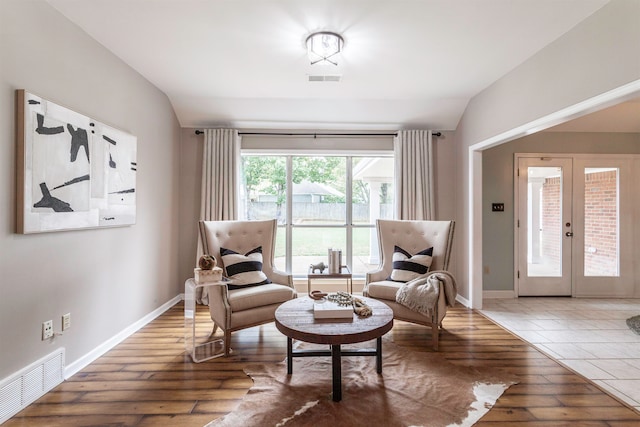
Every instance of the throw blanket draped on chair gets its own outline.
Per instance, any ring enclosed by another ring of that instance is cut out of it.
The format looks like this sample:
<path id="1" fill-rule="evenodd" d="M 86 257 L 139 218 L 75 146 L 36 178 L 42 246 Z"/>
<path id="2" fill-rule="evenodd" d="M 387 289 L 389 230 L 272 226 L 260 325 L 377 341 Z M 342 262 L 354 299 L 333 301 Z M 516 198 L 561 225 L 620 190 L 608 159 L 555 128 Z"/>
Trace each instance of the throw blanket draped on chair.
<path id="1" fill-rule="evenodd" d="M 417 278 L 406 283 L 396 292 L 396 302 L 405 306 L 410 309 L 426 316 L 431 317 L 439 296 L 440 282 L 444 285 L 445 298 L 446 304 L 450 307 L 454 306 L 457 293 L 457 285 L 454 277 L 448 271 L 442 270 L 437 270 L 427 274 L 426 276 Z"/>

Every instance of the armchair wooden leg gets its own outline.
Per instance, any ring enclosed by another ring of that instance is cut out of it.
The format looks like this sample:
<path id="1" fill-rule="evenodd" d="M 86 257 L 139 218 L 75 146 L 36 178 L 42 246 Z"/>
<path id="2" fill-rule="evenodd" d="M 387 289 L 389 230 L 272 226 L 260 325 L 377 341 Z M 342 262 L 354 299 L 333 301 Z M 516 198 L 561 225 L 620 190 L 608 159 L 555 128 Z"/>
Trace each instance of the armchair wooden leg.
<path id="1" fill-rule="evenodd" d="M 213 329 L 211 333 L 211 335 L 214 335 L 216 332 L 218 328 L 218 326 L 214 321 L 213 325 Z"/>
<path id="2" fill-rule="evenodd" d="M 432 324 L 432 345 L 434 350 L 436 351 L 438 350 L 439 338 L 439 329 L 437 323 L 433 323 L 435 324 Z"/>
<path id="3" fill-rule="evenodd" d="M 225 357 L 229 356 L 230 352 L 231 332 L 232 331 L 226 330 L 224 332 L 224 345 Z"/>

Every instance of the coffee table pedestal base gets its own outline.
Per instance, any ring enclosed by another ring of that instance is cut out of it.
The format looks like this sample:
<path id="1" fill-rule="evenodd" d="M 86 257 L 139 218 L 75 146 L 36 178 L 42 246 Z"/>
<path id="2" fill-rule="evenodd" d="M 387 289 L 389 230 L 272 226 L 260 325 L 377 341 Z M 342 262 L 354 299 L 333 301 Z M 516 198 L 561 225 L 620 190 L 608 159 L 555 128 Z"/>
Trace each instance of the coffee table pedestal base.
<path id="1" fill-rule="evenodd" d="M 376 339 L 376 349 L 354 349 L 342 350 L 340 344 L 331 345 L 329 350 L 293 350 L 292 338 L 287 337 L 287 372 L 290 376 L 293 371 L 293 357 L 322 357 L 331 356 L 332 360 L 332 400 L 338 402 L 342 400 L 341 367 L 341 360 L 342 356 L 376 356 L 376 373 L 382 374 L 382 336 Z"/>

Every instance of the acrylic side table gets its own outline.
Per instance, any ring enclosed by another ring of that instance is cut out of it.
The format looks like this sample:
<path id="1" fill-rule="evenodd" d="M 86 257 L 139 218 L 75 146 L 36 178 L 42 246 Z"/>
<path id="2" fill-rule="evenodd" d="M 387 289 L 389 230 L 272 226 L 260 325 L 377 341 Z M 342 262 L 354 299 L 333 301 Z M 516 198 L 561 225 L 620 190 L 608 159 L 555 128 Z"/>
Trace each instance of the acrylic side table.
<path id="1" fill-rule="evenodd" d="M 353 293 L 352 274 L 348 266 L 341 266 L 341 273 L 314 273 L 310 266 L 307 277 L 308 281 L 308 293 L 312 292 L 311 291 L 311 283 L 312 279 L 346 279 L 347 288 L 347 292 L 351 294 Z"/>
<path id="2" fill-rule="evenodd" d="M 190 355 L 193 361 L 197 363 L 221 356 L 224 356 L 224 339 L 220 337 L 214 338 L 210 336 L 205 342 L 198 342 L 196 335 L 196 296 L 198 288 L 215 285 L 219 286 L 225 284 L 222 282 L 215 282 L 197 283 L 193 278 L 186 280 L 185 285 L 184 319 L 185 345 L 186 350 Z"/>

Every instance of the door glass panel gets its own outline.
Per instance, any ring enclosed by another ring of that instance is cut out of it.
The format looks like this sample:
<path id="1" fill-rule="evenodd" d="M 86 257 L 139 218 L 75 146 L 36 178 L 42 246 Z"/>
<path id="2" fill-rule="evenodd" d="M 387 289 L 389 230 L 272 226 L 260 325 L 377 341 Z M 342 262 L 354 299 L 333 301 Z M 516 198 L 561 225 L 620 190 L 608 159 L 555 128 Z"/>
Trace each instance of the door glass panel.
<path id="1" fill-rule="evenodd" d="M 527 241 L 527 272 L 529 277 L 562 277 L 562 167 L 528 167 L 527 228 L 528 232 Z"/>
<path id="2" fill-rule="evenodd" d="M 585 199 L 584 203 L 585 209 L 584 216 L 585 220 L 584 241 L 584 276 L 619 276 L 619 206 L 618 202 L 619 188 L 619 168 L 585 168 Z"/>

